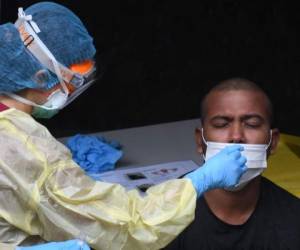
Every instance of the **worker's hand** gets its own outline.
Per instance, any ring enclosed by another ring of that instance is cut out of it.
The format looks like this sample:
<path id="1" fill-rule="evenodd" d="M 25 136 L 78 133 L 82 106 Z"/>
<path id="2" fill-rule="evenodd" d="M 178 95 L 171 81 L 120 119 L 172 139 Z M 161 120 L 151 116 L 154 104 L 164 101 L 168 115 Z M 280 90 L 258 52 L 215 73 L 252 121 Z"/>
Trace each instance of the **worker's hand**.
<path id="1" fill-rule="evenodd" d="M 67 240 L 69 241 L 59 242 L 54 242 L 27 247 L 17 247 L 16 250 L 90 250 L 89 246 L 87 244 L 80 240 Z"/>
<path id="2" fill-rule="evenodd" d="M 241 151 L 243 150 L 242 146 L 236 145 L 231 146 L 227 146 L 221 151 L 217 154 L 206 161 L 205 164 L 196 170 L 186 175 L 185 177 L 191 179 L 192 182 L 197 192 L 198 197 L 206 191 L 216 188 L 220 188 L 231 187 L 238 183 L 241 176 L 246 170 L 247 168 L 245 164 L 247 159 L 243 156 L 242 157 Z"/>

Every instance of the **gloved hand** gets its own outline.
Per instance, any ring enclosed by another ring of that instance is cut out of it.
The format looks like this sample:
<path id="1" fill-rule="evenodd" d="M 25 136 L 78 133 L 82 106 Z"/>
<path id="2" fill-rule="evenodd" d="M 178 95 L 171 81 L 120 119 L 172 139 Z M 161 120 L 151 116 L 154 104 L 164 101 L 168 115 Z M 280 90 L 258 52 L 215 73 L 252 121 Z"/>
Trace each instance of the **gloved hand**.
<path id="1" fill-rule="evenodd" d="M 17 247 L 16 250 L 90 250 L 89 246 L 87 244 L 80 240 L 67 240 L 69 241 L 58 242 L 54 242 L 27 247 Z"/>
<path id="2" fill-rule="evenodd" d="M 109 170 L 113 170 L 117 161 L 122 157 L 123 153 L 119 145 L 115 142 L 108 142 L 105 138 L 97 136 L 76 134 L 67 141 L 67 146 L 72 153 L 73 160 L 83 169 L 85 170 L 86 174 L 93 178 L 98 174 Z"/>
<path id="3" fill-rule="evenodd" d="M 247 168 L 245 164 L 247 159 L 241 154 L 243 147 L 239 145 L 235 145 L 226 147 L 217 154 L 206 161 L 204 165 L 192 172 L 186 175 L 185 178 L 190 178 L 197 192 L 198 198 L 203 193 L 209 190 L 216 188 L 220 188 L 231 187 L 238 183 L 241 176 L 246 170 Z"/>

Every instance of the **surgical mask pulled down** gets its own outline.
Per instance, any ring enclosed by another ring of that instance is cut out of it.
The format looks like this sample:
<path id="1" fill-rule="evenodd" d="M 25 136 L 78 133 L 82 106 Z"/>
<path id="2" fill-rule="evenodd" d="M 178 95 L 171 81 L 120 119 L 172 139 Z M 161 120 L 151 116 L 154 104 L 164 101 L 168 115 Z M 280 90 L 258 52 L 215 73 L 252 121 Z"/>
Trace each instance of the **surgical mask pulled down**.
<path id="1" fill-rule="evenodd" d="M 247 169 L 245 173 L 241 177 L 238 183 L 234 186 L 230 188 L 226 188 L 225 190 L 232 191 L 239 191 L 244 187 L 253 179 L 262 173 L 267 167 L 267 150 L 271 144 L 272 136 L 272 131 L 270 131 L 270 139 L 268 144 L 246 144 L 236 143 L 236 144 L 243 146 L 244 150 L 242 153 L 247 159 L 247 164 L 246 162 Z M 215 155 L 220 152 L 224 147 L 235 144 L 233 143 L 223 143 L 210 141 L 206 141 L 203 134 L 203 128 L 201 132 L 203 140 L 207 147 L 206 152 L 204 157 L 206 161 L 207 160 Z"/>

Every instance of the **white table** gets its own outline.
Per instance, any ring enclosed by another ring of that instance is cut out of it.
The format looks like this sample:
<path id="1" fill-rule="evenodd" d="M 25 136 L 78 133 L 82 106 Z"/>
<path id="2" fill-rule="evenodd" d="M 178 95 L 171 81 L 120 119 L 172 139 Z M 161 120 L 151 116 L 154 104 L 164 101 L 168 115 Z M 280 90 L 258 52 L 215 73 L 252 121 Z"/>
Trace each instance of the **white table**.
<path id="1" fill-rule="evenodd" d="M 96 135 L 103 136 L 109 140 L 115 140 L 121 143 L 123 152 L 124 152 L 122 159 L 118 162 L 117 167 L 123 167 L 142 166 L 168 162 L 187 160 L 192 160 L 198 164 L 202 164 L 202 157 L 197 153 L 194 133 L 196 127 L 200 125 L 200 119 L 190 119 L 192 120 L 187 120 L 140 127 L 95 133 L 90 135 Z M 60 141 L 65 142 L 68 138 L 60 138 Z"/>

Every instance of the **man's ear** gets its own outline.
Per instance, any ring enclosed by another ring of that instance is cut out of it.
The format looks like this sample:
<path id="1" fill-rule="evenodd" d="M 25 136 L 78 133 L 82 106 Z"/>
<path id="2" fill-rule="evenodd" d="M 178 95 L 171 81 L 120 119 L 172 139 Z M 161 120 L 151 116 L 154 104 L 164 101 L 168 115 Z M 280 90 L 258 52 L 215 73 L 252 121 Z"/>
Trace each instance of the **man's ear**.
<path id="1" fill-rule="evenodd" d="M 205 153 L 204 152 L 204 144 L 202 134 L 202 129 L 201 127 L 197 127 L 195 130 L 195 137 L 197 148 L 197 152 L 201 154 Z"/>
<path id="2" fill-rule="evenodd" d="M 272 132 L 272 139 L 270 147 L 270 154 L 273 154 L 275 151 L 279 142 L 280 137 L 280 133 L 278 129 L 276 128 L 271 130 Z"/>

